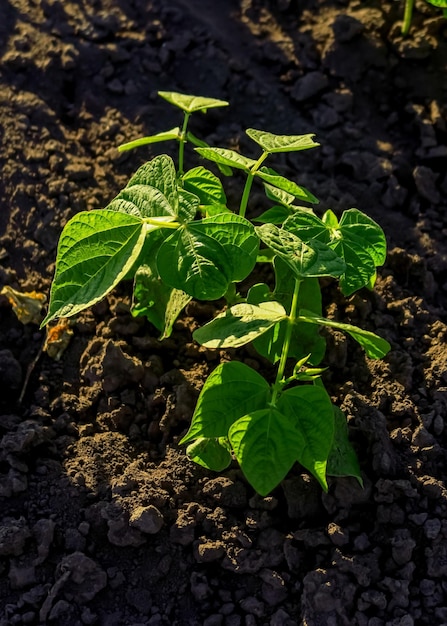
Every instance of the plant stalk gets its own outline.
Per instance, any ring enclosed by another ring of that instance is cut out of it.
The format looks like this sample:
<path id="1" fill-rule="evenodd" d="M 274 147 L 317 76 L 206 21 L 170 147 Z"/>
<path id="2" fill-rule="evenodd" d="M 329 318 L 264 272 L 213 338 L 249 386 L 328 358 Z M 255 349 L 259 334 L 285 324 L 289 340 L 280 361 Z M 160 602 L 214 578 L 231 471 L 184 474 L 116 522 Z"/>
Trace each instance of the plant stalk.
<path id="1" fill-rule="evenodd" d="M 275 382 L 273 386 L 273 390 L 271 404 L 275 405 L 278 394 L 284 385 L 284 373 L 289 352 L 293 329 L 297 319 L 298 303 L 299 293 L 302 280 L 297 278 L 296 277 L 290 312 L 287 321 L 287 325 L 286 332 Z"/>
<path id="2" fill-rule="evenodd" d="M 245 217 L 247 207 L 251 189 L 255 174 L 269 154 L 269 153 L 264 151 L 260 157 L 252 167 L 249 174 L 248 174 L 240 204 L 239 213 L 240 216 Z"/>
<path id="3" fill-rule="evenodd" d="M 405 3 L 404 15 L 402 27 L 401 32 L 403 36 L 407 36 L 409 32 L 411 24 L 414 4 L 414 0 L 406 0 Z"/>
<path id="4" fill-rule="evenodd" d="M 191 114 L 185 111 L 184 114 L 184 118 L 179 140 L 179 151 L 178 170 L 179 178 L 183 177 L 184 169 L 184 149 L 186 142 L 187 131 L 187 127 L 189 120 Z"/>

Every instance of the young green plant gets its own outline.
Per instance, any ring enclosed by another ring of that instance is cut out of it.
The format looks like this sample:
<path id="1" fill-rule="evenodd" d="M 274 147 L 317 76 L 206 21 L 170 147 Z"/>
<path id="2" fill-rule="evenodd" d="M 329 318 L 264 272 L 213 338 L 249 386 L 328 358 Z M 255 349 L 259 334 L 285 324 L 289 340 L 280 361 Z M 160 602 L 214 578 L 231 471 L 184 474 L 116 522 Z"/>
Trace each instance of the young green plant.
<path id="1" fill-rule="evenodd" d="M 274 380 L 267 380 L 257 371 L 238 359 L 218 365 L 207 379 L 200 394 L 189 429 L 180 442 L 187 445 L 188 456 L 206 468 L 220 472 L 236 459 L 248 481 L 261 496 L 276 488 L 297 461 L 311 472 L 324 489 L 328 489 L 327 476 L 352 475 L 362 482 L 359 465 L 348 438 L 345 415 L 333 405 L 322 381 L 325 340 L 319 330 L 324 326 L 345 332 L 362 346 L 369 358 L 383 358 L 390 345 L 372 332 L 323 317 L 320 277 L 336 278 L 345 297 L 375 284 L 376 268 L 385 262 L 386 244 L 382 229 L 370 218 L 356 209 L 345 210 L 339 220 L 330 209 L 320 217 L 310 206 L 319 202 L 311 192 L 263 164 L 278 153 L 307 150 L 318 146 L 312 135 L 280 135 L 253 129 L 245 131 L 262 153 L 255 159 L 224 148 L 209 147 L 187 129 L 191 114 L 227 104 L 223 101 L 163 91 L 160 96 L 183 111 L 183 126 L 122 145 L 121 150 L 173 139 L 179 143 L 178 167 L 168 155 L 160 155 L 142 165 L 105 209 L 79 213 L 66 224 L 60 239 L 46 323 L 58 317 L 75 315 L 106 296 L 123 279 L 134 278 L 133 315 L 144 315 L 159 330 L 161 338 L 168 337 L 179 314 L 191 299 L 219 301 L 219 314 L 192 334 L 196 342 L 210 349 L 237 349 L 251 343 L 258 353 L 277 367 Z M 202 165 L 185 171 L 185 145 L 191 142 L 200 156 L 216 164 L 226 176 L 235 168 L 245 172 L 246 180 L 237 212 L 230 211 L 220 178 Z M 260 182 L 274 205 L 257 218 L 249 221 L 246 216 L 253 182 Z M 244 294 L 238 286 L 260 264 L 270 264 L 274 278 L 272 284 L 256 283 Z"/>

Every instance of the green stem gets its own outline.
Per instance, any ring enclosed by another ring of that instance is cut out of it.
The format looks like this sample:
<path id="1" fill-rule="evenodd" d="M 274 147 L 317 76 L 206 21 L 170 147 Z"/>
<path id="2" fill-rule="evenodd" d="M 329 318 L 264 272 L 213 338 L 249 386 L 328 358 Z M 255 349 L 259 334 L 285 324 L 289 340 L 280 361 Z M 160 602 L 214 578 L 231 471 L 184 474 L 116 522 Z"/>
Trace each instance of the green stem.
<path id="1" fill-rule="evenodd" d="M 407 36 L 409 32 L 411 24 L 412 17 L 414 4 L 414 0 L 405 0 L 405 6 L 403 22 L 401 31 L 403 36 Z"/>
<path id="2" fill-rule="evenodd" d="M 255 174 L 269 154 L 268 152 L 264 152 L 252 167 L 249 174 L 248 174 L 240 204 L 239 213 L 240 216 L 245 217 L 249 197 L 251 189 Z"/>
<path id="3" fill-rule="evenodd" d="M 180 135 L 179 140 L 179 153 L 178 170 L 179 177 L 180 179 L 184 172 L 184 149 L 186 141 L 187 127 L 189 119 L 191 114 L 185 111 L 183 124 Z"/>
<path id="4" fill-rule="evenodd" d="M 290 312 L 287 321 L 287 325 L 286 332 L 275 382 L 273 386 L 273 390 L 271 404 L 275 405 L 278 394 L 284 386 L 284 373 L 286 364 L 288 357 L 292 335 L 293 329 L 297 318 L 298 302 L 300 287 L 302 280 L 297 278 L 295 279 L 295 283 L 291 306 Z"/>
<path id="5" fill-rule="evenodd" d="M 237 292 L 235 283 L 231 283 L 227 290 L 227 291 L 224 295 L 228 308 L 229 307 L 240 302 L 244 301 Z"/>

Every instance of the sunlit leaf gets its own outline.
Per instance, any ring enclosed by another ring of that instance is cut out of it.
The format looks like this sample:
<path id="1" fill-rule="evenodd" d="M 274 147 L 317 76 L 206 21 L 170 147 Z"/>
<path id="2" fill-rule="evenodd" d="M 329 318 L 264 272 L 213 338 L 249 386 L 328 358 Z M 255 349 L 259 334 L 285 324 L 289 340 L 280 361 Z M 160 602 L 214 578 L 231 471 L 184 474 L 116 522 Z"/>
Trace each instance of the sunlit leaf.
<path id="1" fill-rule="evenodd" d="M 172 140 L 178 140 L 180 136 L 180 127 L 176 127 L 170 130 L 162 132 L 149 136 L 144 137 L 134 140 L 125 143 L 118 146 L 118 150 L 121 152 L 136 148 L 141 146 L 165 141 Z"/>
<path id="2" fill-rule="evenodd" d="M 265 152 L 276 153 L 305 150 L 311 148 L 319 146 L 320 144 L 314 141 L 315 134 L 295 135 L 278 135 L 264 131 L 252 129 L 247 129 L 246 132 L 249 137 L 261 146 Z"/>
<path id="3" fill-rule="evenodd" d="M 190 95 L 169 91 L 159 91 L 158 95 L 175 106 L 188 113 L 192 113 L 198 111 L 206 112 L 209 109 L 219 107 L 228 106 L 229 102 L 218 99 L 198 96 Z"/>

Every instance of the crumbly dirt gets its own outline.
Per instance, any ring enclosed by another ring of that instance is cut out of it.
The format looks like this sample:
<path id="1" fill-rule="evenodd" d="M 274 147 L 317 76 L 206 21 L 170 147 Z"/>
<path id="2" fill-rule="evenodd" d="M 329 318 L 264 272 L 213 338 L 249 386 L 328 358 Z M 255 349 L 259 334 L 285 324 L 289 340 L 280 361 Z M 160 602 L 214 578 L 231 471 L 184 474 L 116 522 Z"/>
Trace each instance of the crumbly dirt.
<path id="1" fill-rule="evenodd" d="M 201 350 L 191 340 L 191 327 L 210 318 L 209 305 L 189 304 L 170 339 L 159 341 L 152 325 L 129 315 L 130 286 L 125 284 L 75 321 L 71 343 L 58 362 L 39 352 L 45 337 L 36 324 L 21 325 L 4 296 L 0 302 L 0 625 L 205 626 L 305 625 L 406 626 L 447 624 L 447 492 L 446 488 L 447 348 L 447 185 L 446 168 L 447 24 L 433 7 L 417 1 L 411 35 L 403 41 L 398 30 L 404 2 L 329 0 L 63 0 L 0 0 L 0 287 L 48 293 L 60 231 L 69 218 L 80 211 L 106 206 L 140 164 L 156 154 L 155 148 L 118 154 L 118 143 L 178 125 L 178 113 L 155 95 L 158 90 L 173 90 L 228 99 L 232 106 L 193 118 L 191 130 L 213 144 L 254 152 L 243 130 L 251 126 L 279 133 L 316 133 L 321 149 L 279 157 L 276 167 L 316 193 L 325 209 L 359 208 L 383 225 L 390 251 L 374 290 L 344 300 L 329 284 L 324 294 L 329 313 L 338 319 L 359 324 L 389 339 L 393 349 L 384 361 L 370 362 L 351 341 L 336 334 L 329 343 L 325 380 L 333 397 L 349 416 L 350 437 L 360 456 L 364 490 L 351 478 L 333 479 L 326 495 L 300 466 L 267 498 L 256 496 L 236 466 L 218 476 L 190 463 L 177 443 L 187 427 L 204 378 L 227 355 Z M 227 192 L 231 202 L 239 191 L 237 178 Z M 242 357 L 261 366 L 253 352 Z M 255 192 L 254 209 L 263 200 Z"/>

